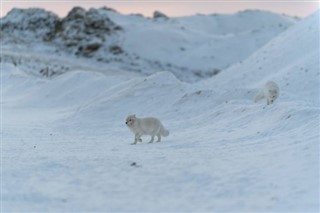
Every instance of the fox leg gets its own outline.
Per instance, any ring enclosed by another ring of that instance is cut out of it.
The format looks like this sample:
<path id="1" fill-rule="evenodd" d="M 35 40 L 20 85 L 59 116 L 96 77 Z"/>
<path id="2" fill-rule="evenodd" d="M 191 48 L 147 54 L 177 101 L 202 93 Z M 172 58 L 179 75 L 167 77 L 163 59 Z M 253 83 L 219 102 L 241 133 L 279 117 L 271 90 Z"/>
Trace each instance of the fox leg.
<path id="1" fill-rule="evenodd" d="M 142 142 L 142 139 L 141 139 L 139 134 L 135 134 L 135 139 L 133 143 L 131 144 L 135 145 L 133 144 L 137 144 L 138 140 L 140 142 Z"/>
<path id="2" fill-rule="evenodd" d="M 269 96 L 267 99 L 267 105 L 268 105 L 272 104 L 272 100 Z"/>
<path id="3" fill-rule="evenodd" d="M 133 143 L 130 144 L 133 145 L 137 144 L 137 140 L 135 139 Z"/>
<path id="4" fill-rule="evenodd" d="M 254 101 L 257 102 L 262 99 L 264 98 L 264 94 L 263 91 L 260 91 L 256 96 Z"/>
<path id="5" fill-rule="evenodd" d="M 154 134 L 153 136 L 152 134 L 151 139 L 148 143 L 153 143 L 154 139 Z"/>
<path id="6" fill-rule="evenodd" d="M 136 134 L 136 140 L 140 142 L 142 142 L 141 135 L 142 134 Z"/>
<path id="7" fill-rule="evenodd" d="M 160 142 L 161 140 L 161 135 L 160 134 L 161 133 L 157 134 L 158 139 L 157 142 Z"/>

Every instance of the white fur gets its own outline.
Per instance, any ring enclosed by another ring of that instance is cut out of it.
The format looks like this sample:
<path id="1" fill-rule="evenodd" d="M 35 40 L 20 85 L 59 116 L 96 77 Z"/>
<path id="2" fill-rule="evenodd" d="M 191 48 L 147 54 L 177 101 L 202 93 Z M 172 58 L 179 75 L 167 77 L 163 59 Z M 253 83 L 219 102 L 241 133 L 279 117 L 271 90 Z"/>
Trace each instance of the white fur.
<path id="1" fill-rule="evenodd" d="M 134 142 L 131 144 L 135 144 L 139 141 L 142 142 L 141 136 L 144 135 L 150 135 L 152 139 L 148 142 L 151 143 L 154 141 L 154 137 L 157 136 L 158 138 L 157 142 L 161 142 L 161 136 L 165 137 L 169 135 L 169 131 L 165 129 L 159 120 L 159 119 L 152 117 L 142 118 L 138 118 L 134 115 L 131 115 L 126 118 L 126 124 L 130 130 L 134 133 L 135 137 L 134 138 Z"/>
<path id="2" fill-rule="evenodd" d="M 267 102 L 267 105 L 269 105 L 273 103 L 279 96 L 279 92 L 280 92 L 278 85 L 274 82 L 272 81 L 268 81 L 264 86 L 263 90 L 262 90 L 257 94 L 255 98 L 255 102 L 256 102 L 264 98 L 266 98 Z"/>

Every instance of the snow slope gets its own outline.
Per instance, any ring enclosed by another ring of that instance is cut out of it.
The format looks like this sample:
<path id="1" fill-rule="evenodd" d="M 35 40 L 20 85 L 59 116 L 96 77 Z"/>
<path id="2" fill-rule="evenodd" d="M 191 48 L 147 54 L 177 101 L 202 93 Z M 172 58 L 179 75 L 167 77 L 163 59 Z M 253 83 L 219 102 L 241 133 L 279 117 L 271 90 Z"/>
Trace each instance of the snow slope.
<path id="1" fill-rule="evenodd" d="M 269 40 L 283 31 L 294 23 L 294 19 L 263 11 L 252 11 L 248 10 L 231 15 L 200 15 L 187 17 L 175 18 L 168 20 L 149 20 L 137 21 L 133 24 L 131 19 L 121 19 L 117 16 L 110 16 L 118 23 L 126 29 L 127 36 L 124 39 L 123 47 L 130 52 L 133 52 L 142 57 L 152 60 L 158 60 L 175 65 L 201 70 L 211 70 L 215 68 L 219 70 L 223 69 L 236 62 L 243 60 Z"/>
<path id="2" fill-rule="evenodd" d="M 9 62 L 1 62 L 2 97 L 2 211 L 7 212 L 80 212 L 145 211 L 158 212 L 202 212 L 315 212 L 319 211 L 319 45 L 319 11 L 281 34 L 240 64 L 234 66 L 211 79 L 194 84 L 183 83 L 170 72 L 161 72 L 148 76 L 139 75 L 129 76 L 131 72 L 119 71 L 102 72 L 97 67 L 79 66 L 78 61 L 71 58 L 69 62 L 69 71 L 54 78 L 47 78 L 31 74 Z M 133 136 L 124 124 L 126 116 L 133 113 L 142 116 L 155 116 L 160 118 L 171 134 L 160 143 L 147 144 L 149 137 L 143 137 L 143 143 L 132 146 Z M 263 83 L 271 78 L 280 85 L 281 93 L 275 104 L 266 107 L 264 102 L 252 103 L 255 94 Z"/>

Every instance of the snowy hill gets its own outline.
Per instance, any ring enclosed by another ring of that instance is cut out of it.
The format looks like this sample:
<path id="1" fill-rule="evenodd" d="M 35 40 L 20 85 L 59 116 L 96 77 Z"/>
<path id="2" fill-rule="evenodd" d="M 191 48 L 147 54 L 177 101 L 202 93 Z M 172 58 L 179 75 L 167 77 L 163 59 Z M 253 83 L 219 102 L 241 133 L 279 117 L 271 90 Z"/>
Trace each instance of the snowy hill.
<path id="1" fill-rule="evenodd" d="M 151 19 L 136 15 L 122 15 L 109 8 L 91 9 L 87 11 L 78 7 L 74 7 L 65 18 L 61 18 L 50 12 L 40 9 L 15 9 L 10 12 L 2 19 L 1 34 L 1 45 L 5 48 L 11 48 L 11 53 L 17 50 L 42 54 L 52 54 L 56 57 L 74 56 L 82 59 L 87 58 L 95 62 L 102 62 L 102 66 L 115 66 L 120 69 L 146 74 L 150 74 L 160 71 L 169 71 L 173 73 L 181 80 L 190 82 L 216 75 L 217 73 L 233 64 L 243 60 L 274 37 L 296 23 L 296 19 L 263 11 L 245 11 L 232 15 L 199 15 L 187 17 L 171 18 L 156 17 Z"/>
<path id="2" fill-rule="evenodd" d="M 77 212 L 81 211 L 100 212 L 126 211 L 153 212 L 226 212 L 317 212 L 319 208 L 319 71 L 319 11 L 277 36 L 241 63 L 232 66 L 211 79 L 192 84 L 183 82 L 170 72 L 158 72 L 148 76 L 127 71 L 116 65 L 103 67 L 91 61 L 80 61 L 70 56 L 62 59 L 57 56 L 53 59 L 51 54 L 26 56 L 22 53 L 12 52 L 9 43 L 4 52 L 5 60 L 1 60 L 2 74 L 2 210 L 6 212 L 16 211 L 43 212 Z M 133 146 L 133 135 L 124 124 L 126 116 L 135 113 L 139 117 L 158 116 L 171 134 L 160 143 L 147 144 L 148 136 L 142 137 L 143 142 Z M 265 102 L 254 103 L 252 99 L 266 80 L 274 80 L 280 85 L 280 98 L 272 105 L 266 107 Z M 68 66 L 68 70 L 52 79 L 37 75 L 38 64 L 52 64 Z M 122 26 L 125 30 L 124 18 L 114 13 L 119 19 L 123 18 Z M 115 18 L 110 17 L 116 24 L 121 22 Z M 166 20 L 157 20 L 160 24 Z M 144 17 L 135 16 L 138 20 Z"/>

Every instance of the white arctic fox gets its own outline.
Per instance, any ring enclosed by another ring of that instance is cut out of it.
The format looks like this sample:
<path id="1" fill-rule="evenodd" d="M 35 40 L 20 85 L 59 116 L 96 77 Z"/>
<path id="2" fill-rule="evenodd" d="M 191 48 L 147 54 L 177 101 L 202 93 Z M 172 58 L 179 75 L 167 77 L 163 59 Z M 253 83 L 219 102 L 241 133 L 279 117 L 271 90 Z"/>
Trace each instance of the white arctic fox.
<path id="1" fill-rule="evenodd" d="M 169 131 L 164 128 L 160 121 L 156 118 L 151 117 L 143 118 L 138 118 L 134 115 L 131 115 L 126 118 L 126 124 L 131 131 L 135 134 L 134 142 L 131 144 L 135 144 L 139 141 L 142 142 L 141 136 L 144 135 L 150 135 L 152 139 L 148 142 L 151 143 L 154 141 L 154 137 L 157 136 L 158 138 L 157 142 L 161 142 L 161 136 L 165 137 L 169 135 Z"/>
<path id="2" fill-rule="evenodd" d="M 272 81 L 268 81 L 264 86 L 263 90 L 262 90 L 257 94 L 255 98 L 255 102 L 256 102 L 264 98 L 268 99 L 267 100 L 267 105 L 269 105 L 273 103 L 278 97 L 280 92 L 279 89 L 278 85 L 274 82 Z"/>

